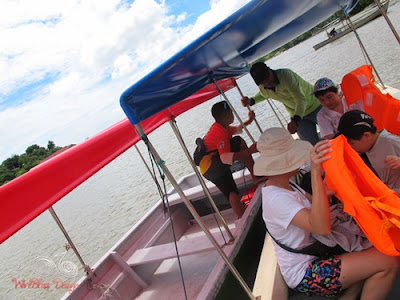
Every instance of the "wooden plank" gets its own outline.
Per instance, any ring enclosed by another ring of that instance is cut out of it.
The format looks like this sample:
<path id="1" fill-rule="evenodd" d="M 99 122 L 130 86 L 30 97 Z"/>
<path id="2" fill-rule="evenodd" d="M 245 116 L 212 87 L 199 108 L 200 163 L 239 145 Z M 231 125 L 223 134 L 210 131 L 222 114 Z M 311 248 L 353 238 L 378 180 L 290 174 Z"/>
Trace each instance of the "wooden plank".
<path id="1" fill-rule="evenodd" d="M 253 289 L 253 293 L 256 297 L 260 297 L 261 300 L 284 299 L 288 299 L 288 288 L 282 277 L 275 255 L 274 245 L 273 245 L 271 237 L 267 234 L 266 234 L 263 248 L 259 264 Z"/>
<path id="2" fill-rule="evenodd" d="M 131 276 L 134 281 L 143 288 L 147 288 L 149 285 L 149 283 L 148 283 L 139 276 L 123 259 L 118 253 L 114 252 L 113 251 L 110 255 L 120 267 L 122 267 L 125 272 L 130 276 Z"/>
<path id="3" fill-rule="evenodd" d="M 146 248 L 138 249 L 127 261 L 128 265 L 132 267 L 138 265 L 154 262 L 172 258 L 176 258 L 177 254 L 176 253 L 175 245 L 172 241 L 172 243 L 164 244 Z M 213 245 L 207 236 L 203 235 L 199 237 L 181 240 L 177 242 L 177 246 L 178 250 L 180 256 L 184 256 L 210 251 L 215 250 Z M 218 244 L 222 247 L 225 243 L 223 237 L 219 234 L 214 236 Z"/>

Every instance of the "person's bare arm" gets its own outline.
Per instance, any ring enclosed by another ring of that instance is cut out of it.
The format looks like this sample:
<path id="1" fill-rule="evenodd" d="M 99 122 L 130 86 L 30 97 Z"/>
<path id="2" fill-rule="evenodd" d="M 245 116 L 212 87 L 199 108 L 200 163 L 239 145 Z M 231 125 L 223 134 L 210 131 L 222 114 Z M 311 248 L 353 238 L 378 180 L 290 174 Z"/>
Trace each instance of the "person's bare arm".
<path id="1" fill-rule="evenodd" d="M 311 180 L 313 192 L 311 210 L 305 208 L 300 210 L 293 218 L 291 224 L 313 233 L 323 235 L 331 234 L 331 222 L 329 204 L 328 198 L 323 180 L 321 174 L 322 168 L 321 163 L 331 157 L 329 156 L 323 156 L 333 151 L 330 147 L 330 141 L 326 140 L 318 143 L 313 147 L 310 153 L 311 167 Z"/>

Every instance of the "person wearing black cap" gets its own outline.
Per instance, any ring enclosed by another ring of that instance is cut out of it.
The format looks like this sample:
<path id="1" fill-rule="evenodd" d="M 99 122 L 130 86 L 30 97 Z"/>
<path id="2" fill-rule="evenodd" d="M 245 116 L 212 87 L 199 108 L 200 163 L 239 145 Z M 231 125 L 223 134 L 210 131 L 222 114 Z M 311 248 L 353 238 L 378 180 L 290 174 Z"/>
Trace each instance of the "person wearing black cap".
<path id="1" fill-rule="evenodd" d="M 245 97 L 241 99 L 243 106 L 253 105 L 266 99 L 271 98 L 281 102 L 285 107 L 291 117 L 291 121 L 288 125 L 288 131 L 292 134 L 297 132 L 300 139 L 308 141 L 314 145 L 320 140 L 317 131 L 317 114 L 321 107 L 319 101 L 313 94 L 313 86 L 290 69 L 283 69 L 271 70 L 265 63 L 259 62 L 252 65 L 250 72 L 253 79 L 259 88 L 259 92 L 251 98 Z"/>
<path id="2" fill-rule="evenodd" d="M 400 197 L 400 137 L 390 133 L 385 130 L 378 131 L 371 116 L 363 111 L 357 110 L 352 110 L 345 113 L 340 119 L 338 127 L 338 134 L 342 134 L 347 138 L 348 142 L 357 153 L 366 155 L 371 165 L 379 177 L 388 187 L 396 192 Z"/>
<path id="3" fill-rule="evenodd" d="M 399 269 L 399 257 L 386 255 L 376 249 L 364 238 L 365 243 L 346 242 L 342 244 L 344 248 L 326 252 L 316 251 L 320 244 L 315 240 L 320 237 L 328 238 L 336 229 L 339 219 L 333 219 L 327 193 L 322 176 L 323 169 L 322 164 L 331 158 L 332 149 L 330 140 L 325 140 L 318 143 L 313 147 L 306 141 L 296 140 L 283 128 L 269 128 L 262 133 L 257 143 L 257 149 L 261 155 L 254 161 L 254 175 L 270 177 L 261 188 L 262 200 L 262 215 L 267 231 L 272 239 L 279 270 L 287 286 L 294 290 L 309 296 L 322 296 L 337 299 L 385 299 L 396 279 Z M 310 165 L 312 182 L 312 195 L 308 195 L 298 186 L 290 180 L 306 162 Z M 333 245 L 340 244 L 337 239 Z"/>

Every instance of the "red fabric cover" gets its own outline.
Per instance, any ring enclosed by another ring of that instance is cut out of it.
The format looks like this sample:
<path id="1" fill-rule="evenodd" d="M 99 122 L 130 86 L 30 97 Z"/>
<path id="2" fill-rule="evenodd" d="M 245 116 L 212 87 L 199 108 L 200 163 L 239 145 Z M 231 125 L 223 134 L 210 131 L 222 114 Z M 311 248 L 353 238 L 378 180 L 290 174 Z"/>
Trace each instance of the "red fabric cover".
<path id="1" fill-rule="evenodd" d="M 140 140 L 133 127 L 128 120 L 124 119 L 89 139 L 40 164 L 21 176 L 0 187 L 0 244 L 47 209 L 75 188 Z M 147 135 L 163 124 L 171 119 L 172 114 L 175 118 L 182 113 L 220 94 L 213 84 L 210 84 L 193 95 L 165 110 L 145 120 L 141 125 Z M 234 79 L 226 79 L 217 82 L 224 92 L 237 85 Z"/>

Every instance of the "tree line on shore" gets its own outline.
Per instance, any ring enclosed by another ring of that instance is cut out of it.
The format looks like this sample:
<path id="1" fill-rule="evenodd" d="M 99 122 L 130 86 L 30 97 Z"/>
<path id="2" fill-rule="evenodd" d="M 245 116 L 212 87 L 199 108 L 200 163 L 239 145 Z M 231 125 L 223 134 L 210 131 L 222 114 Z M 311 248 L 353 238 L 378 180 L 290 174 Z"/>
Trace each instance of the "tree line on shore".
<path id="1" fill-rule="evenodd" d="M 14 155 L 4 160 L 0 166 L 0 186 L 12 180 L 25 173 L 51 155 L 63 148 L 55 145 L 53 141 L 48 141 L 47 147 L 42 147 L 36 144 L 29 146 L 23 154 L 19 155 Z M 265 61 L 274 56 L 300 43 L 318 32 L 327 24 L 338 18 L 344 18 L 344 13 L 341 10 L 313 28 L 279 48 L 256 61 Z M 374 0 L 360 0 L 350 14 L 356 14 L 374 2 Z"/>
<path id="2" fill-rule="evenodd" d="M 345 15 L 342 11 L 338 11 L 330 17 L 308 31 L 297 37 L 284 45 L 264 56 L 258 59 L 254 62 L 263 62 L 291 48 L 307 39 L 320 32 L 324 26 L 337 19 L 344 19 Z M 354 15 L 358 13 L 367 7 L 375 2 L 374 0 L 359 0 L 355 8 L 351 11 L 350 16 Z"/>
<path id="3" fill-rule="evenodd" d="M 56 146 L 53 141 L 48 141 L 47 148 L 40 146 L 36 144 L 27 147 L 25 153 L 18 155 L 14 155 L 4 160 L 0 166 L 0 186 L 10 181 L 27 172 L 32 168 L 37 165 L 45 159 L 59 150 L 63 147 Z"/>

